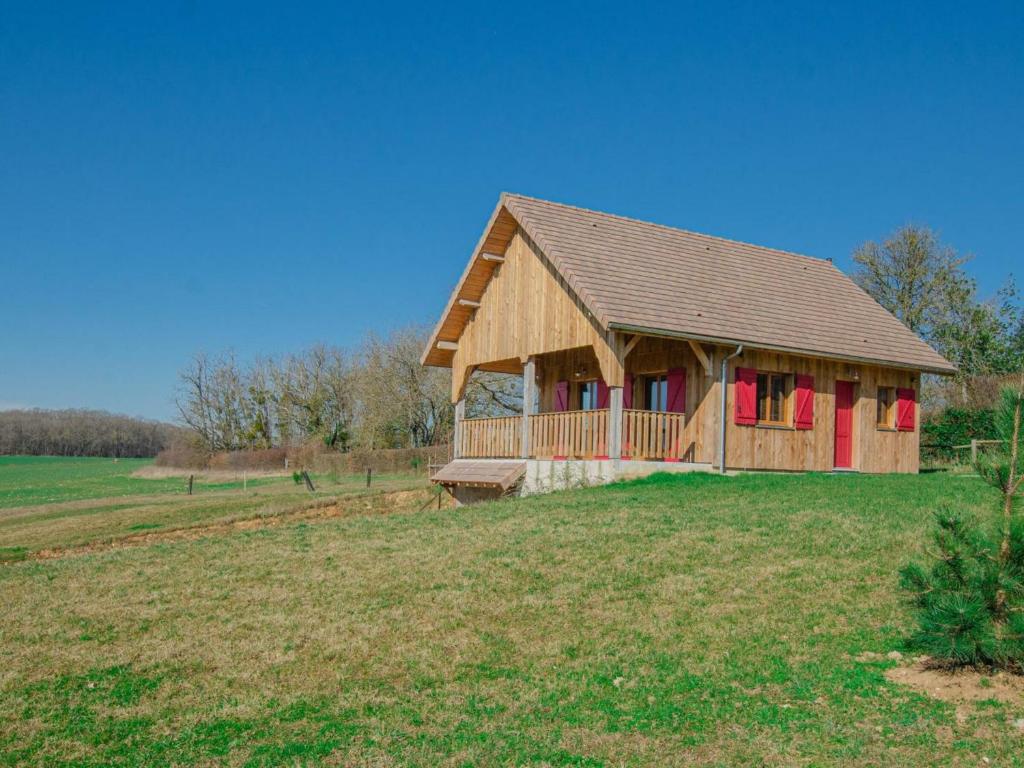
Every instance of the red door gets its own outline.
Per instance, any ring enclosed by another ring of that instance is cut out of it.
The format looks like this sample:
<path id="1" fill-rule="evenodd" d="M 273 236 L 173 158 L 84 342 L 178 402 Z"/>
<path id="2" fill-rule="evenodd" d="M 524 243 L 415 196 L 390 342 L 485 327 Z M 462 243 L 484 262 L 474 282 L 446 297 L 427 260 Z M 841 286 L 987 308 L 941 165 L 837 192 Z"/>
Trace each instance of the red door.
<path id="1" fill-rule="evenodd" d="M 852 468 L 852 437 L 853 415 L 854 383 L 845 381 L 835 381 L 835 447 L 834 464 L 835 468 Z"/>

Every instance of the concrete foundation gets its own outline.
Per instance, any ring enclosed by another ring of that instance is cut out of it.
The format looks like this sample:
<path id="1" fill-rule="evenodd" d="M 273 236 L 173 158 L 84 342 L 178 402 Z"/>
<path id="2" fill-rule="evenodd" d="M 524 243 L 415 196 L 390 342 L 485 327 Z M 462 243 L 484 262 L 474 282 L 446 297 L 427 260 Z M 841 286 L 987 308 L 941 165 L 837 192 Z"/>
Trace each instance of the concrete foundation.
<path id="1" fill-rule="evenodd" d="M 712 465 L 697 463 L 618 460 L 552 460 L 524 459 L 527 466 L 522 482 L 513 494 L 523 496 L 554 491 L 603 485 L 619 480 L 637 478 L 660 472 L 680 473 L 685 472 L 713 472 Z M 453 489 L 457 505 L 470 504 L 499 498 L 502 494 L 498 489 L 458 486 Z M 473 461 L 489 461 L 485 459 L 477 459 Z"/>

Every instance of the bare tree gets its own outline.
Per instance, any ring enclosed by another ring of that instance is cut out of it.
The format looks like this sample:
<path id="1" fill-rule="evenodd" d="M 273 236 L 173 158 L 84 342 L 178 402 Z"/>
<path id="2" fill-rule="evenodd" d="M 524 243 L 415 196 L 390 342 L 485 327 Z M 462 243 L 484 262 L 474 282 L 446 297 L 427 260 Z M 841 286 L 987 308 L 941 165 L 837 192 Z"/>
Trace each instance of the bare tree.
<path id="1" fill-rule="evenodd" d="M 853 277 L 861 287 L 914 332 L 930 338 L 934 329 L 942 323 L 951 299 L 965 290 L 966 276 L 961 268 L 968 259 L 959 257 L 953 249 L 941 244 L 933 231 L 925 227 L 906 225 L 880 243 L 868 242 L 859 247 L 852 256 L 857 266 Z"/>

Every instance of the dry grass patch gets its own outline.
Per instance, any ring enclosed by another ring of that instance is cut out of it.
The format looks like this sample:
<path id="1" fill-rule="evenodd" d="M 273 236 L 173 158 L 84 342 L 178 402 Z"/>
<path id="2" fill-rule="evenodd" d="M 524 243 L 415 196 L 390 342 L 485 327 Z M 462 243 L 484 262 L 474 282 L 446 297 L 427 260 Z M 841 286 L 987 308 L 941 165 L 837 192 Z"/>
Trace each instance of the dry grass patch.
<path id="1" fill-rule="evenodd" d="M 0 587 L 7 601 L 0 630 L 0 764 L 442 765 L 923 765 L 977 763 L 983 755 L 1007 764 L 1019 758 L 1020 738 L 1006 723 L 1024 714 L 1014 703 L 972 703 L 970 728 L 945 743 L 942 728 L 957 728 L 955 707 L 887 681 L 888 658 L 857 662 L 863 651 L 900 649 L 907 617 L 895 594 L 895 574 L 939 500 L 986 508 L 980 483 L 957 478 L 691 477 L 665 478 L 454 510 L 355 515 L 286 524 L 14 566 L 0 570 Z"/>

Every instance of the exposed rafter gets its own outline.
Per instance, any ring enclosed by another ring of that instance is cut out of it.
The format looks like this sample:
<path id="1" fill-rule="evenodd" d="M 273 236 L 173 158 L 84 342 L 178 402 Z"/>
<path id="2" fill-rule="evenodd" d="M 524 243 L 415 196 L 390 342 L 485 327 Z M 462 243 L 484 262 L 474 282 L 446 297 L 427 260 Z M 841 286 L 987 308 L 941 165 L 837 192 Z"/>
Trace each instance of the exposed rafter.
<path id="1" fill-rule="evenodd" d="M 713 375 L 712 366 L 710 359 L 701 345 L 692 339 L 688 340 L 689 345 L 701 364 L 705 371 L 705 375 L 709 377 Z"/>
<path id="2" fill-rule="evenodd" d="M 638 334 L 634 334 L 626 344 L 624 348 L 622 358 L 625 359 L 641 340 L 642 336 Z"/>

